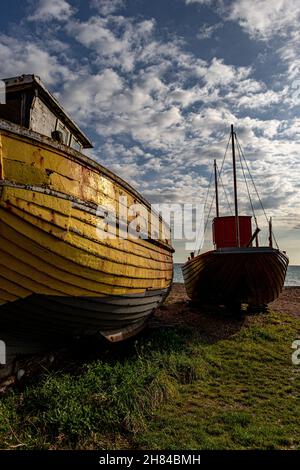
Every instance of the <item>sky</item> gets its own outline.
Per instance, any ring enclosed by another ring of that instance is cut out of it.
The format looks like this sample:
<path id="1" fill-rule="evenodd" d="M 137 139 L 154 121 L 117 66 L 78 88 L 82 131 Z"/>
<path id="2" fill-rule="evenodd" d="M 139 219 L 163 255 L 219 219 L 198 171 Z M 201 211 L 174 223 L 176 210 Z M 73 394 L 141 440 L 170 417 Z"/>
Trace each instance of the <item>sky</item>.
<path id="1" fill-rule="evenodd" d="M 213 204 L 213 192 L 207 192 L 214 158 L 221 164 L 228 140 L 231 122 L 233 123 L 268 216 L 272 216 L 275 235 L 280 248 L 287 251 L 291 264 L 300 264 L 300 5 L 298 0 L 52 0 L 2 0 L 0 20 L 0 78 L 30 73 L 38 74 L 93 142 L 95 147 L 88 154 L 129 182 L 152 203 L 203 203 L 207 199 L 207 212 Z M 240 214 L 251 214 L 241 168 L 237 165 Z M 230 155 L 226 159 L 222 179 L 232 206 L 232 169 Z M 175 242 L 175 261 L 184 262 L 188 254 L 182 242 Z M 250 188 L 257 214 L 258 224 L 264 229 L 266 224 L 253 188 Z M 220 188 L 220 215 L 230 215 L 224 190 Z M 211 235 L 209 222 L 204 249 L 210 246 Z M 267 234 L 262 230 L 261 243 L 265 245 Z"/>

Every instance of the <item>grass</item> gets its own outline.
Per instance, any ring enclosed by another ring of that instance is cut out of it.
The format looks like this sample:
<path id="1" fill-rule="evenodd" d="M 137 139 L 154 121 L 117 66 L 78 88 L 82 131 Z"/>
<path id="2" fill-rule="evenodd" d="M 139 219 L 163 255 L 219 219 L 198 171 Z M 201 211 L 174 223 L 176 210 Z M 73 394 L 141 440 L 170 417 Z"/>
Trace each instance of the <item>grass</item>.
<path id="1" fill-rule="evenodd" d="M 300 420 L 299 388 L 300 382 L 300 367 L 291 363 L 291 343 L 300 333 L 300 320 L 293 317 L 272 312 L 260 316 L 249 317 L 235 333 L 217 338 L 195 328 L 178 326 L 164 331 L 160 329 L 148 333 L 108 360 L 96 360 L 80 366 L 80 373 L 67 373 L 63 371 L 47 372 L 27 384 L 23 391 L 12 391 L 0 399 L 0 448 L 43 449 L 75 448 L 80 449 L 135 448 L 154 449 L 289 449 L 300 448 L 299 424 Z"/>

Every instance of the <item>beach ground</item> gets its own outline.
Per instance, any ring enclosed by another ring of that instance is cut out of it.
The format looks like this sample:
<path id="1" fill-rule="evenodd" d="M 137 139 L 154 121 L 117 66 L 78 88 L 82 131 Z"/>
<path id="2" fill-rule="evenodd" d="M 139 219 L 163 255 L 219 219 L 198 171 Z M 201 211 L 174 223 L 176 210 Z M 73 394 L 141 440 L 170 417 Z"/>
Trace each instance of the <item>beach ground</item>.
<path id="1" fill-rule="evenodd" d="M 170 293 L 164 304 L 161 308 L 157 309 L 154 319 L 170 325 L 188 325 L 193 327 L 197 327 L 209 334 L 217 337 L 221 334 L 220 330 L 229 332 L 231 328 L 235 329 L 242 323 L 246 322 L 252 317 L 247 315 L 237 318 L 234 316 L 222 314 L 218 315 L 219 312 L 212 308 L 211 310 L 191 305 L 183 283 L 174 283 Z M 300 317 L 300 287 L 286 287 L 277 300 L 269 304 L 268 309 L 278 313 L 282 312 L 295 317 Z"/>

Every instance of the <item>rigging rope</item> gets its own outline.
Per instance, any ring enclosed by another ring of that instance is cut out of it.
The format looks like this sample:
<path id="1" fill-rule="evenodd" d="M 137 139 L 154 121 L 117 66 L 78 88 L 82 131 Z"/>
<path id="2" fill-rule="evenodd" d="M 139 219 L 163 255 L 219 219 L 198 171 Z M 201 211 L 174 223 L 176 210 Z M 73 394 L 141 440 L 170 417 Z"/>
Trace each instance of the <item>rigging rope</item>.
<path id="1" fill-rule="evenodd" d="M 225 196 L 228 204 L 229 209 L 231 214 L 233 215 L 233 212 L 232 207 L 229 200 L 226 190 L 225 186 L 224 185 L 222 177 L 220 171 L 219 173 L 219 179 L 221 182 L 222 187 L 224 191 Z"/>
<path id="2" fill-rule="evenodd" d="M 236 134 L 235 133 L 235 137 L 238 151 L 239 159 L 241 166 L 246 186 L 251 208 L 256 226 L 258 229 L 258 224 L 247 179 L 244 168 L 243 159 L 249 175 L 257 197 L 260 205 L 265 217 L 268 224 L 269 224 L 269 220 L 263 205 L 256 186 L 243 151 Z M 227 153 L 231 138 L 231 133 L 227 143 L 226 149 L 224 154 L 220 171 L 217 166 L 217 184 L 221 183 L 231 214 L 233 214 L 232 208 L 225 188 L 221 174 L 223 169 Z M 201 244 L 203 243 L 213 204 L 215 200 L 215 193 L 212 199 L 210 205 L 204 228 Z M 213 175 L 213 171 L 212 170 L 210 177 L 209 183 L 205 199 L 204 208 L 204 215 L 206 210 Z M 277 247 L 279 249 L 278 243 L 273 232 L 272 231 L 272 236 Z M 200 227 L 197 236 L 197 244 L 199 239 L 200 231 Z M 201 248 L 198 249 L 198 255 L 200 252 Z"/>
<path id="3" fill-rule="evenodd" d="M 258 225 L 256 215 L 254 209 L 248 183 L 245 173 L 240 150 L 239 146 L 237 146 L 240 163 L 246 186 L 248 195 L 250 202 L 251 208 L 255 222 L 256 226 L 257 229 L 258 227 Z M 237 141 L 237 138 L 236 139 Z"/>
<path id="4" fill-rule="evenodd" d="M 210 216 L 211 211 L 212 207 L 215 197 L 215 195 L 214 195 L 211 202 L 208 215 L 206 221 L 204 229 L 203 236 L 201 243 L 201 245 L 204 239 L 206 230 Z M 230 141 L 230 134 L 229 137 L 226 148 L 224 154 L 220 171 L 218 175 L 218 184 L 219 182 L 220 176 L 223 168 Z M 213 171 L 212 171 L 209 184 L 207 193 L 204 206 L 204 213 L 205 211 L 209 193 L 211 186 Z M 197 237 L 197 243 L 198 241 L 198 237 L 200 232 L 200 228 Z M 198 253 L 199 255 L 200 251 L 201 248 L 198 249 Z"/>
<path id="5" fill-rule="evenodd" d="M 208 189 L 206 195 L 204 206 L 204 212 L 205 210 L 208 198 L 211 185 L 213 174 L 213 169 L 211 172 L 209 183 Z"/>
<path id="6" fill-rule="evenodd" d="M 215 198 L 215 194 L 214 194 L 211 202 L 208 215 L 206 221 L 203 233 L 202 243 L 204 240 L 204 239 L 206 231 L 210 216 L 212 208 Z M 200 252 L 201 248 L 198 249 L 198 255 Z"/>
<path id="7" fill-rule="evenodd" d="M 203 216 L 204 216 L 208 199 L 209 193 L 211 186 L 213 174 L 213 170 L 212 169 L 209 181 L 209 183 L 206 194 L 204 205 L 204 212 Z M 196 241 L 196 247 L 198 244 L 200 234 L 201 226 L 200 224 L 198 231 Z M 203 235 L 200 246 L 201 245 L 202 245 L 204 237 L 204 233 Z M 200 247 L 198 250 L 198 255 L 200 252 Z"/>
<path id="8" fill-rule="evenodd" d="M 246 159 L 244 155 L 243 151 L 240 145 L 239 141 L 236 136 L 236 138 L 237 144 L 242 156 L 246 166 L 247 170 L 252 182 L 254 188 L 259 202 L 264 214 L 267 221 L 269 224 L 269 220 L 268 218 L 261 200 L 257 189 L 251 173 Z"/>
<path id="9" fill-rule="evenodd" d="M 223 169 L 224 164 L 226 156 L 230 141 L 231 137 L 231 135 L 230 133 L 226 148 L 223 158 L 221 168 L 219 173 L 221 174 L 221 173 Z"/>
<path id="10" fill-rule="evenodd" d="M 257 189 L 251 173 L 246 159 L 240 144 L 238 139 L 236 135 L 237 148 L 238 146 L 239 151 L 240 151 L 246 166 L 247 170 L 252 182 L 254 188 L 261 207 L 268 224 L 270 223 L 269 218 L 268 218 L 263 205 Z M 279 249 L 279 247 L 277 241 L 273 232 L 272 231 L 272 236 L 276 245 L 277 249 Z"/>

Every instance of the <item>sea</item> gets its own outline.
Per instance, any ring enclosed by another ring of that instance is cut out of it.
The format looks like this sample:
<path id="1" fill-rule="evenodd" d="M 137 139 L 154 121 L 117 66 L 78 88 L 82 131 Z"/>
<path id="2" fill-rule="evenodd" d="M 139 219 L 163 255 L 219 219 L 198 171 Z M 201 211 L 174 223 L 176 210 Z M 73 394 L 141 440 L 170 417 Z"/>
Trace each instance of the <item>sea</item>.
<path id="1" fill-rule="evenodd" d="M 293 265 L 288 267 L 287 273 L 285 281 L 285 286 L 300 286 L 300 266 L 297 266 Z M 174 266 L 174 277 L 173 281 L 175 282 L 182 283 L 184 282 L 181 269 L 183 263 L 175 263 Z"/>

